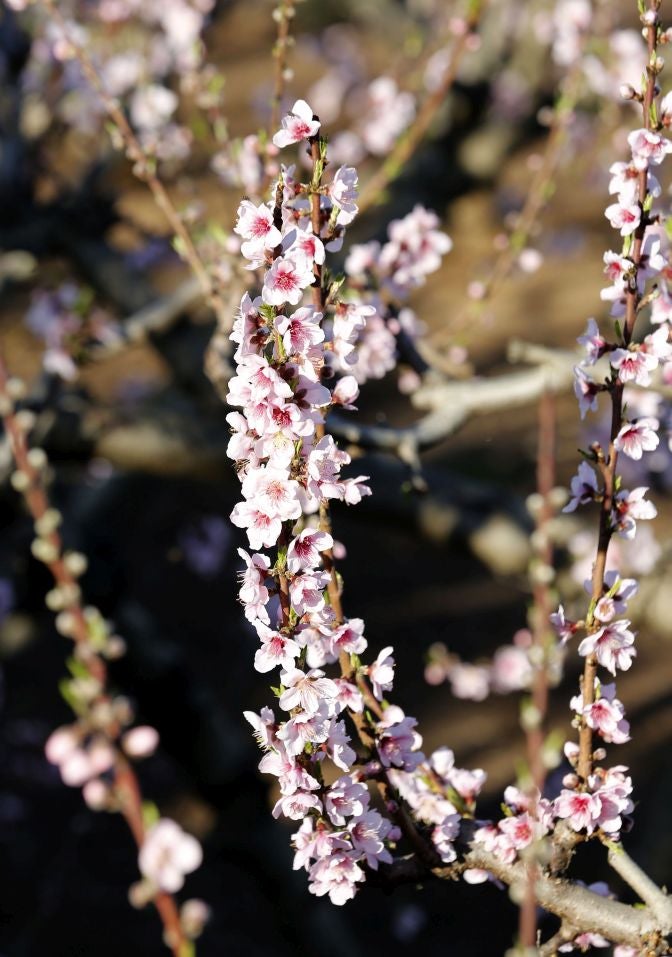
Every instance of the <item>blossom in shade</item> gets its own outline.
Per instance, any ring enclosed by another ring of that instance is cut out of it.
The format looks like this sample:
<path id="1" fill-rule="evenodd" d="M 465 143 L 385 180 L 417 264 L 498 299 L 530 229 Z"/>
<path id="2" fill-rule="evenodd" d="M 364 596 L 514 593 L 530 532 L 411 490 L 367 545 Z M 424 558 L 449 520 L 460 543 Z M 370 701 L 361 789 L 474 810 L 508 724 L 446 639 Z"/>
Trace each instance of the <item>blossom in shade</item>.
<path id="1" fill-rule="evenodd" d="M 368 673 L 371 681 L 374 694 L 378 700 L 382 700 L 384 696 L 384 692 L 392 689 L 394 678 L 394 660 L 391 656 L 393 648 L 389 646 L 382 649 L 373 663 L 369 666 Z"/>
<path id="2" fill-rule="evenodd" d="M 586 357 L 583 362 L 590 365 L 594 364 L 601 355 L 606 345 L 606 341 L 601 335 L 595 318 L 589 318 L 587 328 L 585 334 L 577 338 L 577 342 L 585 347 L 586 353 Z"/>
<path id="3" fill-rule="evenodd" d="M 579 403 L 579 407 L 582 420 L 588 411 L 596 411 L 598 406 L 598 398 L 599 387 L 579 365 L 574 368 L 574 391 Z"/>
<path id="4" fill-rule="evenodd" d="M 570 500 L 563 509 L 563 512 L 568 513 L 575 511 L 579 505 L 587 504 L 595 500 L 598 490 L 597 478 L 595 470 L 585 461 L 581 461 L 579 465 L 577 475 L 572 478 L 570 483 L 571 495 Z"/>
<path id="5" fill-rule="evenodd" d="M 158 888 L 166 893 L 174 893 L 180 890 L 184 883 L 184 877 L 198 868 L 202 860 L 202 852 L 200 844 L 193 836 L 186 834 L 178 824 L 171 819 L 163 818 L 148 829 L 139 852 L 138 861 L 140 872 Z"/>
<path id="6" fill-rule="evenodd" d="M 279 148 L 283 148 L 300 141 L 316 135 L 320 127 L 320 121 L 314 117 L 312 109 L 305 100 L 299 99 L 293 105 L 291 113 L 281 119 L 281 130 L 275 133 L 273 140 L 274 145 Z"/>

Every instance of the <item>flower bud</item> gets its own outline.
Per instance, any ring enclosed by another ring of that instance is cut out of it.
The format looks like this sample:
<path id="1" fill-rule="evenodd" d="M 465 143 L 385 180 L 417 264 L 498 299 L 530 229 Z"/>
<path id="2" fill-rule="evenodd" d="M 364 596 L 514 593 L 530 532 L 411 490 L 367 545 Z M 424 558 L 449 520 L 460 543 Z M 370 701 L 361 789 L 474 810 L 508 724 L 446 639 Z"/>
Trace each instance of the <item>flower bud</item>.
<path id="1" fill-rule="evenodd" d="M 62 520 L 62 515 L 56 508 L 48 508 L 35 522 L 34 526 L 36 534 L 40 537 L 46 537 L 58 528 Z"/>
<path id="2" fill-rule="evenodd" d="M 154 753 L 159 743 L 159 736 L 157 730 L 150 726 L 137 726 L 124 734 L 122 738 L 122 745 L 127 754 L 131 757 L 138 758 L 147 757 Z"/>
<path id="3" fill-rule="evenodd" d="M 46 564 L 54 562 L 58 559 L 59 555 L 58 550 L 54 544 L 44 538 L 36 538 L 31 545 L 31 551 L 36 559 Z"/>
<path id="4" fill-rule="evenodd" d="M 46 454 L 42 448 L 34 447 L 29 450 L 27 454 L 27 459 L 32 468 L 37 471 L 41 471 L 47 466 L 48 462 Z"/>
<path id="5" fill-rule="evenodd" d="M 200 936 L 211 915 L 211 910 L 204 901 L 197 899 L 186 900 L 182 906 L 180 913 L 180 920 L 182 928 L 187 937 L 191 939 L 195 939 Z"/>
<path id="6" fill-rule="evenodd" d="M 10 480 L 13 488 L 18 492 L 23 493 L 30 487 L 30 478 L 23 470 L 16 470 L 11 475 Z"/>

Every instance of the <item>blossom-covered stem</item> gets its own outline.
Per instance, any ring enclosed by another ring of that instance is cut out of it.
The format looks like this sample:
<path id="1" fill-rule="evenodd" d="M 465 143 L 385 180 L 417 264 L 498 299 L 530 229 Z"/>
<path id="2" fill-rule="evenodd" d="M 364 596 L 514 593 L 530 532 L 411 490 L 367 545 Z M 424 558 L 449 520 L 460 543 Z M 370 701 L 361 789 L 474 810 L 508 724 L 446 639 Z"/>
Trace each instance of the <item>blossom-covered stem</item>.
<path id="1" fill-rule="evenodd" d="M 98 96 L 116 131 L 124 145 L 127 158 L 132 162 L 134 174 L 148 186 L 157 205 L 162 211 L 174 234 L 177 251 L 187 263 L 198 280 L 207 303 L 212 308 L 219 323 L 230 323 L 225 304 L 196 248 L 189 232 L 163 184 L 156 174 L 155 162 L 143 149 L 117 100 L 107 92 L 100 76 L 88 52 L 75 38 L 55 0 L 38 0 L 58 25 L 81 67 L 83 74 Z"/>
<path id="2" fill-rule="evenodd" d="M 418 147 L 429 129 L 433 120 L 454 83 L 461 60 L 469 48 L 470 41 L 477 28 L 486 0 L 470 0 L 464 23 L 465 28 L 463 34 L 457 39 L 453 48 L 450 62 L 439 85 L 424 101 L 411 127 L 400 137 L 382 166 L 367 183 L 360 196 L 358 205 L 361 213 L 382 201 L 385 189 L 401 174 L 405 165 Z"/>
<path id="3" fill-rule="evenodd" d="M 612 513 L 616 488 L 616 475 L 618 456 L 615 442 L 623 423 L 623 382 L 616 378 L 610 385 L 612 401 L 611 432 L 608 453 L 605 458 L 602 450 L 595 448 L 597 464 L 603 480 L 603 493 L 601 506 L 598 543 L 592 578 L 592 603 L 597 602 L 603 593 L 608 548 L 613 534 Z M 634 232 L 631 257 L 634 267 L 634 277 L 625 290 L 626 309 L 625 322 L 622 332 L 623 344 L 626 349 L 632 340 L 641 296 L 638 279 L 642 267 L 644 234 L 649 221 L 645 207 L 648 189 L 648 164 L 643 164 L 638 176 L 637 202 L 642 213 L 640 221 Z M 652 108 L 656 91 L 657 66 L 658 12 L 661 0 L 650 0 L 648 10 L 650 14 L 645 26 L 648 57 L 646 68 L 647 83 L 642 100 L 642 117 L 645 130 L 652 131 Z M 577 771 L 581 780 L 586 783 L 592 771 L 592 753 L 593 731 L 582 714 L 579 736 L 579 753 Z M 581 685 L 584 709 L 590 707 L 595 699 L 595 681 L 598 665 L 597 656 L 593 653 L 586 657 Z M 588 620 L 589 634 L 599 630 L 600 622 Z"/>
<path id="4" fill-rule="evenodd" d="M 67 632 L 78 649 L 77 660 L 101 689 L 90 705 L 111 703 L 106 689 L 107 669 L 104 659 L 94 650 L 89 623 L 81 603 L 79 586 L 64 554 L 61 537 L 50 518 L 55 512 L 50 506 L 42 476 L 47 463 L 41 450 L 29 448 L 25 430 L 14 410 L 12 387 L 3 361 L 0 356 L 0 398 L 1 416 L 16 467 L 17 485 L 35 525 L 40 547 L 36 554 L 49 570 L 59 591 L 69 597 L 66 606 L 70 622 Z M 113 790 L 120 810 L 138 847 L 144 844 L 143 800 L 137 776 L 117 744 L 121 730 L 115 718 L 111 717 L 104 732 L 113 751 Z M 183 931 L 176 902 L 171 894 L 157 890 L 152 899 L 162 921 L 166 942 L 175 957 L 187 957 L 194 952 Z"/>

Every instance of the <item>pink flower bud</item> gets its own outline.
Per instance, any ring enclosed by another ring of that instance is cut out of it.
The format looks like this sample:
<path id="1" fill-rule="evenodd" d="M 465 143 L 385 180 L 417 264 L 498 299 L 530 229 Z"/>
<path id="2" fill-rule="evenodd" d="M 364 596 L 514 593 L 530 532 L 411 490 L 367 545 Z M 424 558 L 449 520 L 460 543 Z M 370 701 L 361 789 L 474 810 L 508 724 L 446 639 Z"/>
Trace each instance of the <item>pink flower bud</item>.
<path id="1" fill-rule="evenodd" d="M 125 751 L 130 757 L 139 758 L 147 757 L 154 753 L 159 743 L 159 736 L 157 730 L 150 726 L 138 726 L 125 733 L 122 738 L 122 745 Z"/>
<path id="2" fill-rule="evenodd" d="M 73 726 L 64 726 L 55 730 L 48 739 L 45 745 L 45 753 L 48 761 L 53 764 L 60 765 L 74 752 L 78 745 L 79 739 L 79 735 Z"/>
<path id="3" fill-rule="evenodd" d="M 94 778 L 86 783 L 83 788 L 82 794 L 86 803 L 92 810 L 96 811 L 103 810 L 108 804 L 110 794 L 109 789 L 105 783 L 98 778 Z"/>

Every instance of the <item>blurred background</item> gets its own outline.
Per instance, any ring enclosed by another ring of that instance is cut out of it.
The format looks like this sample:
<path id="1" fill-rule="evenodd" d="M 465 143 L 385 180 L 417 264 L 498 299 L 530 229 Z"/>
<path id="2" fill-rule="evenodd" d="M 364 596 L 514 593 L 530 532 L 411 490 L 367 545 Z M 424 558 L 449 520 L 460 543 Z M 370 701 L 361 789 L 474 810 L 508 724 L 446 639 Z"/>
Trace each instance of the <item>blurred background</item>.
<path id="1" fill-rule="evenodd" d="M 65 544 L 89 556 L 83 591 L 125 638 L 129 652 L 112 670 L 112 680 L 161 735 L 161 749 L 138 768 L 145 792 L 205 845 L 205 864 L 187 881 L 186 894 L 203 898 L 213 910 L 198 955 L 338 956 L 503 954 L 515 933 L 518 912 L 496 886 L 437 885 L 385 893 L 368 887 L 343 909 L 308 895 L 304 874 L 291 871 L 290 828 L 271 819 L 272 783 L 257 774 L 259 754 L 241 713 L 269 702 L 265 681 L 251 668 L 255 638 L 236 601 L 241 533 L 227 521 L 239 489 L 226 449 L 228 411 L 202 370 L 214 320 L 173 246 L 170 226 L 107 133 L 108 121 L 56 21 L 40 5 L 13 11 L 14 2 L 0 9 L 0 335 L 7 368 L 27 381 L 38 441 L 52 462 L 50 496 L 64 513 Z M 430 102 L 429 128 L 350 228 L 346 244 L 385 238 L 387 224 L 421 204 L 435 210 L 455 247 L 407 304 L 425 329 L 416 348 L 447 380 L 466 383 L 527 368 L 510 362 L 511 341 L 539 344 L 565 371 L 588 316 L 604 318 L 602 256 L 614 239 L 604 215 L 611 162 L 624 158 L 627 132 L 640 122 L 618 94 L 622 82 L 638 86 L 644 57 L 634 4 L 497 0 L 472 10 L 474 28 L 450 90 L 435 99 L 465 28 L 466 5 L 441 0 L 307 0 L 296 5 L 281 71 L 282 112 L 303 96 L 320 116 L 336 162 L 357 165 L 364 190 Z M 535 488 L 538 403 L 503 404 L 473 417 L 411 467 L 388 454 L 353 449 L 358 473 L 370 475 L 373 496 L 356 509 L 334 508 L 335 534 L 348 550 L 342 565 L 347 613 L 364 618 L 371 650 L 393 644 L 397 663 L 395 702 L 419 719 L 426 752 L 447 743 L 460 765 L 489 772 L 480 814 L 495 814 L 503 787 L 514 781 L 523 753 L 519 695 L 494 695 L 480 703 L 460 699 L 436 666 L 425 681 L 425 667 L 453 655 L 478 664 L 528 625 L 531 520 L 524 503 Z M 44 740 L 71 716 L 57 689 L 69 650 L 43 603 L 49 575 L 30 555 L 32 525 L 8 480 L 12 465 L 4 442 L 0 461 L 0 955 L 19 957 L 165 953 L 155 912 L 130 909 L 126 892 L 137 876 L 135 851 L 123 820 L 89 810 L 44 758 Z M 277 17 L 271 2 L 82 0 L 60 4 L 155 164 L 233 316 L 249 276 L 239 266 L 231 233 L 238 202 L 260 186 L 259 160 L 245 137 L 268 129 L 277 77 Z M 669 881 L 672 711 L 669 455 L 666 441 L 627 481 L 651 486 L 660 518 L 630 549 L 618 546 L 620 569 L 646 576 L 636 610 L 640 656 L 618 687 L 635 733 L 616 758 L 632 767 L 641 808 L 628 845 L 659 882 Z M 399 368 L 363 386 L 359 415 L 364 422 L 402 426 L 419 418 L 413 399 L 421 377 L 403 358 Z M 562 602 L 578 609 L 595 536 L 592 515 L 560 521 L 555 555 Z M 556 398 L 557 483 L 566 485 L 576 468 L 578 449 L 609 429 L 601 414 L 582 426 L 568 380 Z M 565 683 L 554 695 L 548 726 L 569 734 L 568 696 L 576 686 L 577 663 L 568 658 Z M 578 857 L 582 877 L 606 877 L 588 852 Z"/>

